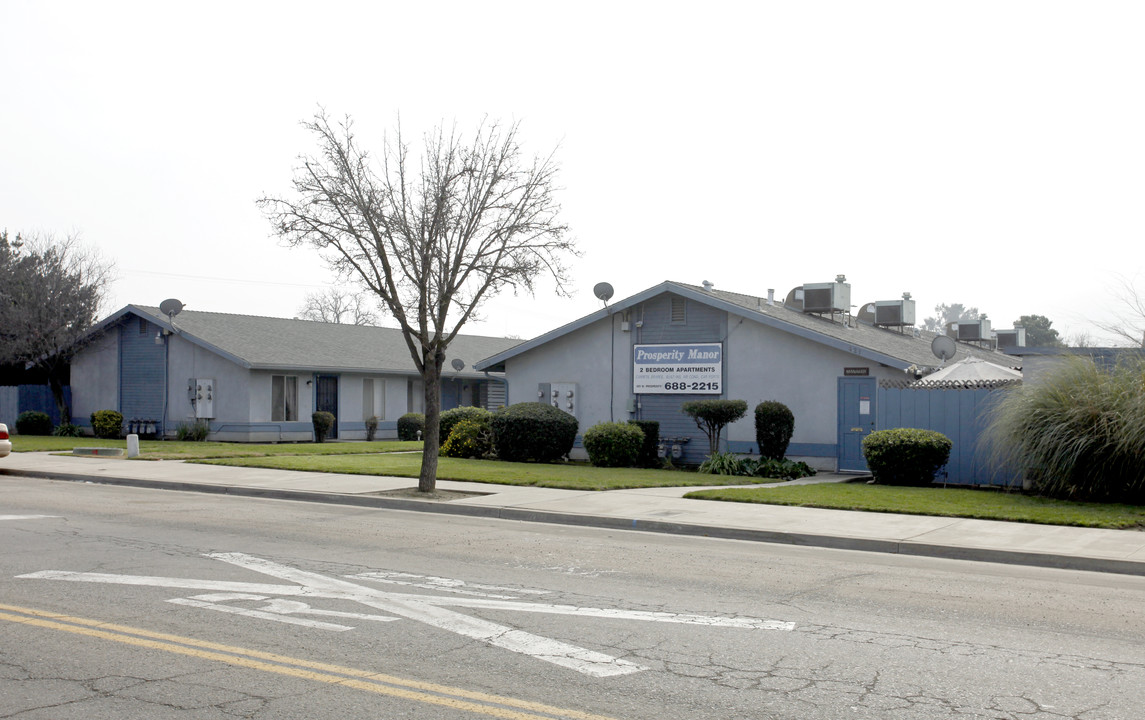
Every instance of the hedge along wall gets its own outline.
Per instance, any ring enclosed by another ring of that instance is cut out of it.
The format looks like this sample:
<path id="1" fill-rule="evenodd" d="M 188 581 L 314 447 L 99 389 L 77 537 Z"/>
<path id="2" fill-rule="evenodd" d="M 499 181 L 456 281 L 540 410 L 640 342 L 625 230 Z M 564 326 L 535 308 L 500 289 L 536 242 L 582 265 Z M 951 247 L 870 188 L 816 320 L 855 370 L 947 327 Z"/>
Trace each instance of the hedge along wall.
<path id="1" fill-rule="evenodd" d="M 1020 479 L 1008 474 L 1000 474 L 988 461 L 984 452 L 979 449 L 979 439 L 986 424 L 987 413 L 995 393 L 1010 384 L 1006 382 L 924 384 L 913 386 L 904 382 L 880 380 L 876 405 L 876 428 L 880 430 L 898 428 L 919 428 L 941 432 L 951 440 L 953 445 L 947 466 L 945 481 L 952 484 L 1006 486 L 1020 483 Z M 941 470 L 935 482 L 944 482 Z"/>

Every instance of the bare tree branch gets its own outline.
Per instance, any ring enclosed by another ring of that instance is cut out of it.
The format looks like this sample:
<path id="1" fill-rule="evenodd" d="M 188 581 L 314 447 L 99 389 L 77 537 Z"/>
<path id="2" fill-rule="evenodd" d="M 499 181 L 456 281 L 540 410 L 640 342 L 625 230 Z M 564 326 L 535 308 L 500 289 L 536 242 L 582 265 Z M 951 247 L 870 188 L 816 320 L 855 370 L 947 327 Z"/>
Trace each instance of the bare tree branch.
<path id="1" fill-rule="evenodd" d="M 369 299 L 361 292 L 356 293 L 340 288 L 330 288 L 323 292 L 307 294 L 304 306 L 298 312 L 298 319 L 341 324 L 364 325 L 377 325 L 379 320 L 378 314 L 369 305 Z"/>
<path id="2" fill-rule="evenodd" d="M 560 294 L 566 294 L 565 256 L 577 254 L 555 197 L 557 169 L 555 154 L 527 159 L 519 145 L 519 124 L 484 120 L 468 142 L 456 128 L 439 127 L 422 137 L 422 155 L 413 159 L 399 124 L 392 138 L 385 139 L 379 166 L 357 144 L 350 118 L 333 125 L 322 109 L 304 126 L 317 136 L 318 155 L 302 157 L 293 179 L 293 198 L 264 197 L 258 201 L 277 234 L 290 245 L 316 247 L 335 272 L 356 279 L 375 294 L 397 322 L 426 389 L 426 426 L 420 490 L 432 491 L 435 485 L 438 445 L 439 384 L 446 348 L 487 299 L 508 287 L 533 293 L 538 275 L 552 277 Z"/>

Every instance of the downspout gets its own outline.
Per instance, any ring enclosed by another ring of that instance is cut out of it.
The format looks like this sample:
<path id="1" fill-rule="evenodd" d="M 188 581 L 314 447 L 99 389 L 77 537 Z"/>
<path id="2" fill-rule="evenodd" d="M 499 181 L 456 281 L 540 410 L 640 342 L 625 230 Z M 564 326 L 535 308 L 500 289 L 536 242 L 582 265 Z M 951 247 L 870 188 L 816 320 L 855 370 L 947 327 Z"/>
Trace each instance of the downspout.
<path id="1" fill-rule="evenodd" d="M 165 360 L 164 363 L 164 399 L 159 438 L 166 439 L 166 424 L 168 411 L 169 397 L 169 346 L 170 336 L 164 332 L 163 336 Z"/>

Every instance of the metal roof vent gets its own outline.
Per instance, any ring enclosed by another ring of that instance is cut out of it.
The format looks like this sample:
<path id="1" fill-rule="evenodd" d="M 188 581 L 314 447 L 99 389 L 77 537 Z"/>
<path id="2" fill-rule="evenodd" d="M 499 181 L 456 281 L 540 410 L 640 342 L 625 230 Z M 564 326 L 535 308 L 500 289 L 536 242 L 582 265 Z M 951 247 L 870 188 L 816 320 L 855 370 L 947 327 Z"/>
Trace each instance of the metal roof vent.
<path id="1" fill-rule="evenodd" d="M 715 284 L 705 279 L 702 283 L 705 292 L 711 292 L 712 288 L 713 288 Z"/>

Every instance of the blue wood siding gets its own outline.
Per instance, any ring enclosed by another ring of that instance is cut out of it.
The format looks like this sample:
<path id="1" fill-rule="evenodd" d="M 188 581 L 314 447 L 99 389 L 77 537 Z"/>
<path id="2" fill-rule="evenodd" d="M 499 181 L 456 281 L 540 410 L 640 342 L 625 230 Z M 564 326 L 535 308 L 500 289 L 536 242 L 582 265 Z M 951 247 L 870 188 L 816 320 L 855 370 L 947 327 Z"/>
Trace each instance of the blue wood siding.
<path id="1" fill-rule="evenodd" d="M 878 429 L 907 428 L 919 428 L 941 432 L 953 442 L 950 458 L 945 470 L 946 476 L 937 478 L 955 484 L 1007 486 L 1016 483 L 1016 478 L 996 472 L 981 449 L 979 441 L 987 421 L 987 411 L 995 390 L 982 388 L 974 389 L 928 389 L 879 387 L 876 409 Z"/>
<path id="2" fill-rule="evenodd" d="M 48 414 L 53 425 L 59 425 L 61 421 L 59 410 L 57 406 L 50 385 L 19 385 L 17 392 L 17 406 L 15 416 L 27 411 L 38 411 Z M 70 406 L 71 398 L 71 389 L 66 385 L 63 389 L 65 398 Z M 14 429 L 14 424 L 9 427 L 10 431 Z"/>
<path id="3" fill-rule="evenodd" d="M 133 316 L 128 321 L 119 327 L 120 355 L 120 389 L 119 410 L 127 422 L 133 419 L 162 421 L 164 409 L 164 394 L 165 344 L 155 344 L 155 338 L 158 327 L 149 324 L 141 334 L 140 325 L 146 320 Z"/>
<path id="4" fill-rule="evenodd" d="M 651 299 L 635 310 L 633 320 L 643 320 L 643 326 L 634 333 L 633 342 L 637 344 L 724 342 L 726 338 L 726 313 L 710 306 L 685 300 L 685 323 L 672 323 L 671 315 L 672 297 L 678 297 L 667 293 Z M 685 437 L 689 440 L 682 445 L 683 455 L 679 462 L 698 465 L 707 457 L 709 450 L 707 438 L 692 419 L 681 411 L 681 407 L 686 401 L 725 398 L 725 394 L 715 395 L 670 394 L 658 395 L 645 394 L 636 396 L 640 404 L 637 419 L 660 421 L 660 439 Z M 727 384 L 727 359 L 725 342 L 723 387 Z M 670 451 L 672 443 L 666 442 Z"/>

